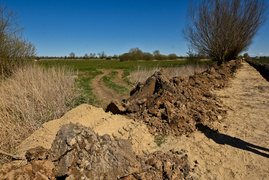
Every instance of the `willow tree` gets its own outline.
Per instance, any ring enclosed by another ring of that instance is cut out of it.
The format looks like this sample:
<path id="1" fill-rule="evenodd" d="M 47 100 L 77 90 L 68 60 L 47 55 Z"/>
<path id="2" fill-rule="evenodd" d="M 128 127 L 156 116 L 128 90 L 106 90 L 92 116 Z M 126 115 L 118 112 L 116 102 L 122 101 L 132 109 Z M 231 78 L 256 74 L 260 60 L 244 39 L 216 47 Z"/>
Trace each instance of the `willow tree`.
<path id="1" fill-rule="evenodd" d="M 267 4 L 265 0 L 200 0 L 196 1 L 191 1 L 188 14 L 187 15 L 187 22 L 185 27 L 183 30 L 184 37 L 188 40 L 192 48 L 198 53 L 207 55 L 220 63 L 224 61 L 228 61 L 237 57 L 239 53 L 246 51 L 253 41 L 253 38 L 257 33 L 261 26 L 265 23 L 266 19 Z"/>

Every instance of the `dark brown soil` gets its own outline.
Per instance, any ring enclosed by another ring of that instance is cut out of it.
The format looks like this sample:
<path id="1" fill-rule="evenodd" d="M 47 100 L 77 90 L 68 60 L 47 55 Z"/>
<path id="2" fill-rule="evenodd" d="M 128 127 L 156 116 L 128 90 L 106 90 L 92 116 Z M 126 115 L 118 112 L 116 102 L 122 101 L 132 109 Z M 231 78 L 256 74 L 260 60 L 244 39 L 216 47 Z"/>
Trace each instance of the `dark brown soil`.
<path id="1" fill-rule="evenodd" d="M 212 89 L 221 88 L 225 87 L 230 79 L 241 65 L 241 61 L 231 61 L 220 66 L 215 66 L 203 72 L 187 77 L 175 77 L 170 79 L 163 69 L 157 72 L 153 75 L 143 84 L 139 84 L 130 93 L 131 97 L 125 100 L 112 102 L 108 105 L 107 110 L 115 114 L 124 114 L 132 118 L 143 120 L 147 124 L 149 129 L 152 134 L 172 134 L 176 136 L 193 132 L 196 128 L 196 124 L 202 124 L 214 129 L 215 129 L 211 122 L 217 121 L 221 121 L 223 117 L 226 113 L 227 109 L 221 105 L 217 99 L 211 92 Z"/>

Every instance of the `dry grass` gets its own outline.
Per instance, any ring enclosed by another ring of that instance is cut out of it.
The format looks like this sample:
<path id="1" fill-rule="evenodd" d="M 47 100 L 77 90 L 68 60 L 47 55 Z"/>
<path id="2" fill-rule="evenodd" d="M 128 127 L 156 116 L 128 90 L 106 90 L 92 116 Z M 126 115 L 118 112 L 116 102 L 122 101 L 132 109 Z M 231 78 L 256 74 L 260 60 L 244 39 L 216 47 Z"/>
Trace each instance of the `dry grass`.
<path id="1" fill-rule="evenodd" d="M 55 68 L 47 69 L 36 66 L 31 66 L 19 69 L 10 77 L 0 83 L 0 138 L 0 144 L 1 150 L 8 152 L 14 152 L 14 148 L 24 139 L 41 126 L 41 124 L 47 121 L 61 117 L 66 112 L 74 105 L 76 97 L 78 96 L 75 90 L 75 80 L 72 73 L 63 68 Z M 0 161 L 4 159 L 0 155 Z"/>
<path id="2" fill-rule="evenodd" d="M 170 78 L 178 76 L 186 76 L 193 75 L 195 71 L 196 72 L 202 72 L 206 70 L 207 66 L 206 65 L 202 65 L 196 64 L 198 65 L 187 65 L 179 67 L 173 68 L 166 68 L 165 70 L 167 74 L 168 74 Z M 138 70 L 134 72 L 131 73 L 128 77 L 130 81 L 136 83 L 140 82 L 142 83 L 146 81 L 150 76 L 154 74 L 154 72 L 160 70 L 160 68 L 158 67 L 156 67 L 152 69 L 144 69 L 138 68 Z"/>

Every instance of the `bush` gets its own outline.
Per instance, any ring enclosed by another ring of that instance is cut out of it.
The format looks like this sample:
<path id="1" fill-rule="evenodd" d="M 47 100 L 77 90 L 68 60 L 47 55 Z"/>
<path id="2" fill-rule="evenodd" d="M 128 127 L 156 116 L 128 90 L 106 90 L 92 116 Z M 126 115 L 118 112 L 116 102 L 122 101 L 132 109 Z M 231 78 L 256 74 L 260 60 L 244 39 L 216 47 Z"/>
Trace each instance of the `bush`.
<path id="1" fill-rule="evenodd" d="M 151 53 L 145 52 L 143 54 L 143 60 L 149 61 L 153 60 L 153 55 Z"/>
<path id="2" fill-rule="evenodd" d="M 121 55 L 120 54 L 119 58 L 121 62 L 128 61 L 132 60 L 131 59 L 131 57 L 129 53 L 125 53 Z"/>
<path id="3" fill-rule="evenodd" d="M 169 58 L 167 56 L 160 54 L 158 54 L 154 56 L 154 59 L 157 60 L 167 60 Z"/>
<path id="4" fill-rule="evenodd" d="M 178 58 L 176 54 L 172 53 L 174 54 L 169 54 L 168 57 L 169 60 L 174 60 Z"/>

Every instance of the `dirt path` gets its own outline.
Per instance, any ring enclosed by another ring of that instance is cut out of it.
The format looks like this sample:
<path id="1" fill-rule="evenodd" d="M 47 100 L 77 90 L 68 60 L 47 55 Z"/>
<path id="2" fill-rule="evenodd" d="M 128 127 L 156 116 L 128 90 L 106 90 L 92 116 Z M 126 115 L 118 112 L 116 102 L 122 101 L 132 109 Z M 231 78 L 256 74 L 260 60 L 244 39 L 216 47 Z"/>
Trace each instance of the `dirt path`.
<path id="1" fill-rule="evenodd" d="M 257 179 L 261 180 L 269 179 L 269 83 L 252 67 L 246 63 L 243 63 L 243 67 L 237 72 L 235 79 L 232 80 L 229 87 L 215 92 L 225 105 L 230 108 L 227 116 L 219 126 L 220 127 L 218 132 L 213 131 L 206 127 L 200 127 L 200 131 L 196 132 L 189 137 L 183 136 L 178 139 L 168 138 L 166 143 L 162 147 L 163 150 L 168 150 L 172 148 L 179 149 L 186 149 L 190 159 L 193 171 L 191 174 L 198 179 L 235 179 L 250 180 Z"/>
<path id="2" fill-rule="evenodd" d="M 117 71 L 118 73 L 115 79 L 112 80 L 113 82 L 119 85 L 124 86 L 128 88 L 129 88 L 129 86 L 125 81 L 124 82 L 122 78 L 123 76 L 124 71 L 120 69 L 116 70 L 112 70 L 114 71 Z"/>
<path id="3" fill-rule="evenodd" d="M 106 76 L 112 71 L 117 71 L 118 73 L 117 77 L 114 79 L 118 79 L 114 81 L 114 82 L 120 85 L 126 85 L 125 82 L 122 81 L 122 78 L 123 70 L 114 70 L 102 69 L 98 69 L 103 72 L 103 74 L 96 76 L 92 81 L 93 92 L 97 97 L 100 101 L 100 102 L 97 106 L 104 108 L 105 107 L 113 100 L 120 100 L 127 97 L 121 95 L 104 85 L 102 78 L 105 76 Z"/>

